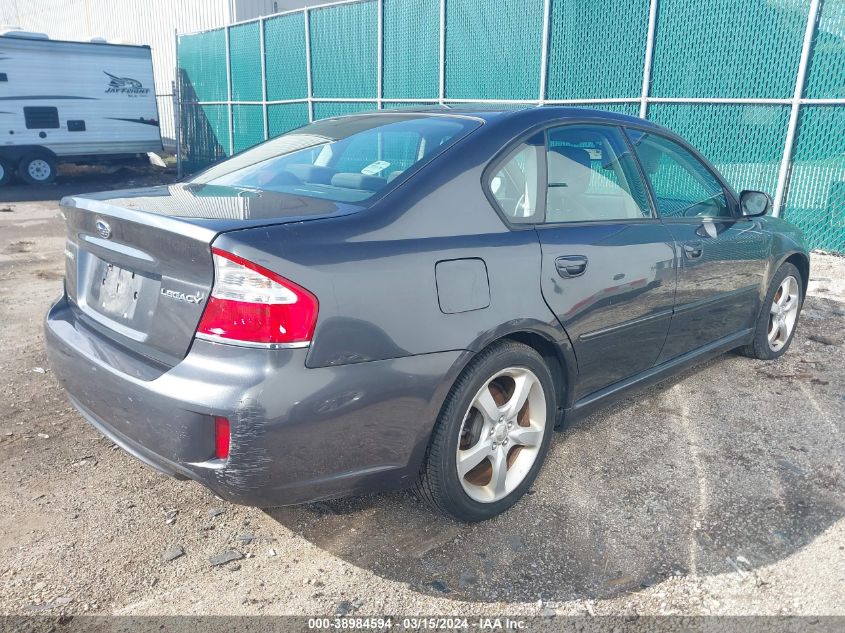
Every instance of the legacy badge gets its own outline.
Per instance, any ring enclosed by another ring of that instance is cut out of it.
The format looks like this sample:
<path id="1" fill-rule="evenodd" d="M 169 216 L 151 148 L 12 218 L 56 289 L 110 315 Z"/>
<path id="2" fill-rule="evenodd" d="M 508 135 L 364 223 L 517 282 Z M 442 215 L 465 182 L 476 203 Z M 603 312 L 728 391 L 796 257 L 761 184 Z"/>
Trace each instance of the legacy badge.
<path id="1" fill-rule="evenodd" d="M 189 294 L 169 289 L 161 288 L 161 294 L 166 297 L 179 301 L 194 304 L 199 304 L 205 296 L 203 292 L 198 292 L 195 294 Z"/>

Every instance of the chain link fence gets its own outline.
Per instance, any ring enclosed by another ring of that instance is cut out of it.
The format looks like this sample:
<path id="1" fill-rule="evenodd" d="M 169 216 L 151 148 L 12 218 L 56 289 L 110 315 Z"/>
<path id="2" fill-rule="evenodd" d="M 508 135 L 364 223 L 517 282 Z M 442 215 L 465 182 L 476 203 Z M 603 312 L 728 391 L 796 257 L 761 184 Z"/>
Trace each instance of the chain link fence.
<path id="1" fill-rule="evenodd" d="M 637 115 L 671 128 L 692 142 L 717 166 L 736 189 L 763 189 L 775 194 L 775 211 L 805 229 L 811 247 L 845 253 L 845 0 L 659 0 L 347 0 L 178 37 L 177 102 L 181 168 L 187 173 L 313 120 L 367 110 L 417 105 L 492 102 L 519 105 L 569 104 Z"/>

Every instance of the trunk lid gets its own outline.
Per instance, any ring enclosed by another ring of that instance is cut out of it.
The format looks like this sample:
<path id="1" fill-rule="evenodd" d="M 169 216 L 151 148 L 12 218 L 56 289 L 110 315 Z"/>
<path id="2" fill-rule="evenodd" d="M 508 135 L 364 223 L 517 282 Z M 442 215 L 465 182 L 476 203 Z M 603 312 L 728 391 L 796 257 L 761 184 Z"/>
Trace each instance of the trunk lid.
<path id="1" fill-rule="evenodd" d="M 67 227 L 66 260 L 66 293 L 87 325 L 132 350 L 171 366 L 179 362 L 188 352 L 213 285 L 212 241 L 221 233 L 246 228 L 344 215 L 356 211 L 359 207 L 286 194 L 206 185 L 177 184 L 168 186 L 66 197 L 60 203 Z"/>

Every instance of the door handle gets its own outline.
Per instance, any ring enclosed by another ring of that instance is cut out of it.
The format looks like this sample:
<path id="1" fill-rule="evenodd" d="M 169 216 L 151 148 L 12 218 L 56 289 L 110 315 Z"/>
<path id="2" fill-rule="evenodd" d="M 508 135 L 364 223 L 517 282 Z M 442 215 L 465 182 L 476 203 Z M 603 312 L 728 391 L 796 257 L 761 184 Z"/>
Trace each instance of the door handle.
<path id="1" fill-rule="evenodd" d="M 558 257 L 555 261 L 555 267 L 559 275 L 564 278 L 573 278 L 584 274 L 586 270 L 588 261 L 586 256 L 575 255 Z"/>
<path id="2" fill-rule="evenodd" d="M 683 243 L 683 250 L 685 255 L 687 259 L 696 259 L 701 257 L 703 253 L 703 249 L 702 242 L 698 241 L 692 241 Z"/>

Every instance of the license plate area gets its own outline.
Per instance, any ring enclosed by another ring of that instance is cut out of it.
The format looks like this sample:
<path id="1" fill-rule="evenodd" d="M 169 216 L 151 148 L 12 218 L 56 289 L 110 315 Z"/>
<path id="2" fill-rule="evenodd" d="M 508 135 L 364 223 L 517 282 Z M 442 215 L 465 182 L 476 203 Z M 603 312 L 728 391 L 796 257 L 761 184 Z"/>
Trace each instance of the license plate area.
<path id="1" fill-rule="evenodd" d="M 142 283 L 142 277 L 133 271 L 111 264 L 106 264 L 101 274 L 95 278 L 98 311 L 108 316 L 117 317 L 131 320 L 134 316 Z"/>
<path id="2" fill-rule="evenodd" d="M 160 283 L 157 277 L 100 258 L 89 254 L 89 273 L 84 295 L 84 304 L 91 315 L 99 320 L 105 320 L 118 326 L 118 330 L 126 329 L 125 333 L 136 339 L 142 339 L 150 326 L 151 317 L 155 310 L 155 303 Z"/>

